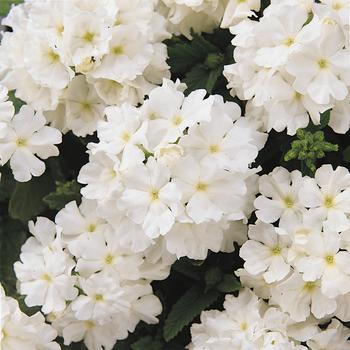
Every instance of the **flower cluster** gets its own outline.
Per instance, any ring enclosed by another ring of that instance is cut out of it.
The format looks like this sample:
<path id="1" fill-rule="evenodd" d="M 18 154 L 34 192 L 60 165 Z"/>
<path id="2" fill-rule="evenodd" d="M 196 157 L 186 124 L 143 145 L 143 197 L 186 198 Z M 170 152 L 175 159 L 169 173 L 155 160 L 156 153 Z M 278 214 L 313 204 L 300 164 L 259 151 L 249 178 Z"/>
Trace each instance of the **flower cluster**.
<path id="1" fill-rule="evenodd" d="M 178 257 L 187 256 L 194 259 L 205 259 L 209 249 L 215 252 L 233 250 L 233 240 L 244 240 L 244 227 L 242 223 L 250 215 L 255 194 L 256 170 L 249 167 L 266 141 L 266 134 L 258 132 L 240 114 L 240 106 L 231 102 L 224 103 L 220 96 L 205 98 L 206 90 L 195 90 L 186 97 L 181 90 L 185 87 L 178 82 L 174 83 L 164 79 L 163 85 L 153 90 L 140 109 L 124 103 L 121 107 L 110 106 L 106 109 L 107 121 L 99 122 L 97 131 L 99 143 L 89 143 L 90 161 L 80 171 L 78 181 L 86 185 L 82 190 L 83 196 L 98 203 L 98 212 L 125 238 L 123 242 L 132 250 L 139 252 L 154 244 L 158 239 L 163 240 L 167 250 Z"/>
<path id="2" fill-rule="evenodd" d="M 237 349 L 262 350 L 282 349 L 287 350 L 312 350 L 327 349 L 342 350 L 349 349 L 349 344 L 347 340 L 350 335 L 350 331 L 343 326 L 338 320 L 334 319 L 326 329 L 319 328 L 314 320 L 304 323 L 293 322 L 288 315 L 277 307 L 269 306 L 248 289 L 244 289 L 237 297 L 226 295 L 224 306 L 224 311 L 211 310 L 202 312 L 199 324 L 193 324 L 191 329 L 192 341 L 188 349 L 195 350 Z M 306 342 L 307 347 L 300 343 Z"/>
<path id="3" fill-rule="evenodd" d="M 46 324 L 43 315 L 39 312 L 34 315 L 29 317 L 20 310 L 17 300 L 6 296 L 3 288 L 0 283 L 0 316 L 1 332 L 0 336 L 1 348 L 3 350 L 11 350 L 15 349 L 28 350 L 34 349 L 43 350 L 59 350 L 60 346 L 52 340 L 56 339 L 57 333 L 50 325 Z"/>
<path id="4" fill-rule="evenodd" d="M 350 321 L 350 315 L 347 305 L 350 299 L 350 252 L 349 248 L 350 218 L 350 173 L 346 168 L 338 167 L 334 171 L 330 165 L 324 165 L 315 172 L 315 178 L 303 177 L 299 171 L 289 172 L 283 168 L 275 168 L 271 174 L 260 177 L 259 182 L 260 196 L 255 200 L 257 223 L 249 227 L 248 239 L 240 249 L 240 255 L 245 261 L 244 268 L 237 272 L 244 284 L 252 288 L 259 296 L 269 300 L 270 304 L 279 306 L 294 322 L 302 322 L 311 319 L 321 320 L 335 315 L 343 321 Z M 277 227 L 271 224 L 279 220 Z"/>
<path id="5" fill-rule="evenodd" d="M 228 80 L 232 95 L 236 95 L 243 100 L 248 100 L 247 115 L 260 121 L 263 130 L 269 131 L 273 129 L 279 132 L 287 128 L 287 134 L 294 135 L 297 129 L 306 127 L 311 119 L 314 124 L 320 124 L 320 113 L 333 108 L 329 124 L 337 133 L 345 133 L 350 128 L 350 105 L 349 100 L 350 74 L 348 38 L 349 22 L 349 5 L 347 1 L 323 1 L 319 4 L 312 1 L 274 1 L 265 9 L 263 17 L 258 21 L 247 19 L 229 28 L 235 36 L 231 43 L 236 47 L 234 51 L 235 63 L 225 67 L 224 74 Z"/>
<path id="6" fill-rule="evenodd" d="M 0 161 L 2 165 L 6 164 L 10 159 L 10 166 L 13 172 L 14 177 L 17 181 L 24 182 L 29 181 L 34 176 L 39 176 L 43 174 L 45 170 L 45 163 L 40 159 L 46 159 L 59 154 L 58 148 L 54 145 L 61 143 L 61 133 L 56 129 L 45 125 L 46 121 L 42 113 L 33 111 L 35 110 L 28 106 L 23 106 L 17 115 L 15 114 L 13 103 L 7 100 L 7 91 L 5 87 L 0 86 Z"/>
<path id="7" fill-rule="evenodd" d="M 253 11 L 259 11 L 260 7 L 260 0 L 208 0 L 159 0 L 157 8 L 159 12 L 163 14 L 167 18 L 169 30 L 173 33 L 178 34 L 182 34 L 191 39 L 191 31 L 198 33 L 203 32 L 209 32 L 220 25 L 223 28 L 227 28 L 245 18 L 256 15 Z"/>
<path id="8" fill-rule="evenodd" d="M 95 131 L 97 121 L 103 118 L 105 105 L 120 103 L 127 101 L 133 104 L 139 103 L 148 92 L 168 74 L 168 66 L 166 62 L 166 46 L 160 42 L 170 36 L 165 28 L 165 19 L 155 11 L 152 1 L 144 0 L 107 0 L 35 1 L 27 0 L 24 4 L 14 7 L 3 21 L 3 25 L 11 27 L 13 31 L 3 33 L 0 49 L 0 80 L 10 90 L 16 90 L 16 96 L 37 110 L 43 111 L 47 120 L 62 131 L 72 130 L 77 136 L 85 136 Z"/>
<path id="9" fill-rule="evenodd" d="M 36 222 L 29 222 L 29 229 L 32 235 L 23 245 L 19 261 L 15 263 L 14 267 L 18 281 L 19 292 L 25 296 L 25 303 L 29 306 L 39 306 L 52 325 L 63 338 L 66 345 L 83 340 L 89 350 L 112 349 L 117 339 L 127 338 L 128 332 L 133 332 L 140 319 L 150 324 L 158 322 L 157 316 L 162 310 L 159 299 L 153 295 L 150 283 L 153 279 L 162 279 L 167 276 L 171 262 L 158 257 L 159 246 L 137 255 L 121 245 L 118 237 L 108 223 L 96 215 L 96 204 L 92 201 L 84 200 L 79 208 L 75 202 L 68 203 L 56 216 L 55 223 L 43 217 L 38 217 Z"/>

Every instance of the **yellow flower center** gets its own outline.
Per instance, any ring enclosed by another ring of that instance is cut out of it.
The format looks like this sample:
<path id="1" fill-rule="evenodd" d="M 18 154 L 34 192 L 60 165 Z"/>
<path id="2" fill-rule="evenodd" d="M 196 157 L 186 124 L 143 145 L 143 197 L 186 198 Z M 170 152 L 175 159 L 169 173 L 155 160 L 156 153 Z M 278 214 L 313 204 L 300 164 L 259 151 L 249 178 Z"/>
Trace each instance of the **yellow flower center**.
<path id="1" fill-rule="evenodd" d="M 208 184 L 201 182 L 199 182 L 196 187 L 197 191 L 206 191 L 208 188 Z"/>
<path id="2" fill-rule="evenodd" d="M 18 147 L 22 147 L 26 145 L 26 140 L 23 138 L 19 137 L 18 139 L 17 137 L 16 144 Z"/>
<path id="3" fill-rule="evenodd" d="M 310 293 L 311 292 L 316 288 L 316 282 L 314 281 L 309 281 L 305 283 L 303 287 L 303 290 Z"/>
<path id="4" fill-rule="evenodd" d="M 94 297 L 95 301 L 102 301 L 103 299 L 103 295 L 99 294 L 96 294 Z"/>
<path id="5" fill-rule="evenodd" d="M 155 120 L 157 117 L 155 113 L 156 112 L 152 112 L 148 115 L 148 119 L 151 120 Z"/>
<path id="6" fill-rule="evenodd" d="M 334 263 L 334 256 L 330 255 L 329 255 L 325 257 L 326 264 L 329 265 L 333 265 Z"/>
<path id="7" fill-rule="evenodd" d="M 334 205 L 334 201 L 332 197 L 330 196 L 325 196 L 324 201 L 324 206 L 328 209 L 332 208 Z"/>
<path id="8" fill-rule="evenodd" d="M 58 54 L 51 49 L 49 49 L 49 52 L 48 50 L 47 55 L 49 59 L 51 62 L 55 62 L 59 61 L 59 57 L 60 58 Z"/>
<path id="9" fill-rule="evenodd" d="M 91 224 L 87 227 L 87 231 L 91 233 L 95 231 L 96 229 L 96 225 L 92 223 L 93 224 Z"/>
<path id="10" fill-rule="evenodd" d="M 90 32 L 89 31 L 85 33 L 83 37 L 82 37 L 84 41 L 91 43 L 94 40 L 95 34 L 96 33 Z"/>
<path id="11" fill-rule="evenodd" d="M 87 111 L 91 110 L 91 105 L 90 103 L 85 101 L 86 102 L 82 102 L 81 104 L 82 110 Z"/>
<path id="12" fill-rule="evenodd" d="M 342 4 L 339 2 L 335 2 L 334 4 L 333 2 L 332 8 L 335 10 L 339 10 L 343 8 L 343 4 Z"/>
<path id="13" fill-rule="evenodd" d="M 177 126 L 180 125 L 183 120 L 184 119 L 180 116 L 175 116 L 172 121 L 173 125 Z"/>
<path id="14" fill-rule="evenodd" d="M 300 100 L 303 95 L 300 93 L 296 91 L 294 95 L 294 99 L 296 100 Z"/>
<path id="15" fill-rule="evenodd" d="M 47 274 L 43 274 L 41 278 L 43 280 L 49 283 L 53 281 L 52 280 L 51 276 Z"/>
<path id="16" fill-rule="evenodd" d="M 61 33 L 62 35 L 64 31 L 64 27 L 63 24 L 61 24 L 57 26 L 56 29 L 57 33 L 61 35 Z"/>
<path id="17" fill-rule="evenodd" d="M 271 247 L 271 251 L 272 255 L 276 256 L 280 255 L 282 250 L 280 246 L 276 245 L 278 246 L 276 246 L 272 248 Z"/>
<path id="18" fill-rule="evenodd" d="M 95 325 L 93 321 L 89 320 L 85 321 L 84 323 L 87 329 L 92 329 Z"/>
<path id="19" fill-rule="evenodd" d="M 111 50 L 114 55 L 119 55 L 123 54 L 124 50 L 122 46 L 118 45 L 120 46 L 116 46 L 111 49 L 113 50 Z"/>
<path id="20" fill-rule="evenodd" d="M 294 205 L 294 201 L 290 196 L 286 196 L 283 200 L 284 203 L 287 208 L 292 208 Z"/>
<path id="21" fill-rule="evenodd" d="M 153 201 L 158 200 L 159 196 L 159 194 L 158 190 L 152 190 L 151 193 L 151 197 Z"/>
<path id="22" fill-rule="evenodd" d="M 125 131 L 122 135 L 122 137 L 121 137 L 124 142 L 127 143 L 129 140 L 130 142 L 131 137 L 130 133 L 126 132 Z"/>
<path id="23" fill-rule="evenodd" d="M 289 47 L 294 44 L 295 40 L 294 38 L 290 37 L 288 38 L 286 38 L 283 42 L 283 43 L 285 46 Z"/>
<path id="24" fill-rule="evenodd" d="M 108 265 L 112 264 L 114 259 L 114 256 L 112 254 L 108 254 L 105 258 L 105 263 Z"/>
<path id="25" fill-rule="evenodd" d="M 328 61 L 325 59 L 323 58 L 319 60 L 318 63 L 319 68 L 323 70 L 323 69 L 327 69 L 328 67 Z"/>
<path id="26" fill-rule="evenodd" d="M 219 149 L 219 145 L 213 144 L 215 145 L 211 145 L 209 148 L 210 153 L 218 153 L 220 148 Z"/>
<path id="27" fill-rule="evenodd" d="M 249 325 L 245 322 L 242 322 L 240 325 L 240 329 L 243 331 L 247 330 L 248 326 Z"/>

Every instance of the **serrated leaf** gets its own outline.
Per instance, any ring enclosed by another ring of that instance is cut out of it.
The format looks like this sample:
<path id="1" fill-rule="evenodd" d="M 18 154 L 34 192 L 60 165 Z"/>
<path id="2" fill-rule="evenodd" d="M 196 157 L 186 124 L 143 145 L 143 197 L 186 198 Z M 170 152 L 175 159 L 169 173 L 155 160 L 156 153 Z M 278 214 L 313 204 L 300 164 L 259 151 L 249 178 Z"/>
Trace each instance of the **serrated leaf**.
<path id="1" fill-rule="evenodd" d="M 222 272 L 219 267 L 214 267 L 212 268 L 211 268 L 207 271 L 206 272 L 204 277 L 207 287 L 211 287 L 220 282 L 223 276 Z"/>
<path id="2" fill-rule="evenodd" d="M 220 294 L 216 291 L 211 290 L 207 293 L 203 293 L 203 291 L 197 286 L 195 286 L 190 289 L 174 304 L 165 321 L 163 330 L 163 334 L 164 338 L 167 342 L 174 338 L 177 334 L 197 316 L 205 309 L 207 308 L 216 301 Z"/>
<path id="3" fill-rule="evenodd" d="M 209 75 L 207 79 L 206 85 L 205 87 L 209 95 L 211 93 L 215 86 L 219 77 L 220 77 L 223 71 L 223 66 L 220 66 L 210 71 Z"/>
<path id="4" fill-rule="evenodd" d="M 162 350 L 162 344 L 159 340 L 155 339 L 150 336 L 145 336 L 137 341 L 131 345 L 131 349 L 134 350 Z"/>
<path id="5" fill-rule="evenodd" d="M 12 218 L 17 219 L 24 221 L 27 221 L 33 218 L 43 212 L 46 207 L 45 203 L 43 201 L 43 197 L 49 193 L 54 189 L 54 184 L 50 176 L 50 173 L 46 172 L 40 177 L 34 177 L 28 182 L 21 183 L 17 181 L 15 189 L 10 199 L 9 204 L 9 213 Z"/>
<path id="6" fill-rule="evenodd" d="M 198 267 L 196 267 L 188 260 L 184 258 L 180 258 L 182 259 L 176 261 L 172 266 L 172 269 L 182 274 L 183 275 L 188 277 L 197 281 L 201 279 L 200 271 Z"/>
<path id="7" fill-rule="evenodd" d="M 61 210 L 68 202 L 75 201 L 79 204 L 81 199 L 80 191 L 81 187 L 74 179 L 73 181 L 61 182 L 57 181 L 55 190 L 44 197 L 43 200 L 49 207 L 51 209 Z"/>
<path id="8" fill-rule="evenodd" d="M 217 290 L 224 293 L 230 293 L 236 291 L 238 291 L 241 287 L 241 285 L 237 278 L 233 275 L 229 274 L 225 274 L 222 279 L 221 281 L 216 287 Z"/>
<path id="9" fill-rule="evenodd" d="M 199 64 L 186 74 L 184 79 L 183 80 L 184 83 L 186 83 L 187 87 L 186 93 L 188 94 L 193 91 L 199 89 L 205 89 L 206 87 L 208 78 L 209 70 L 205 65 L 206 64 Z"/>

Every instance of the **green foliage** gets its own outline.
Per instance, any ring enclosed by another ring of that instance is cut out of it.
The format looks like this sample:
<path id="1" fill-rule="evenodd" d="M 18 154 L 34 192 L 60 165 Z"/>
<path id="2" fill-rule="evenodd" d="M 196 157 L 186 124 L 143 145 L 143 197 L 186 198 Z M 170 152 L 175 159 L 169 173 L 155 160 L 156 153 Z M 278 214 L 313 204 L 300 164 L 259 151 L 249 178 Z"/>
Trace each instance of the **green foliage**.
<path id="1" fill-rule="evenodd" d="M 43 197 L 54 190 L 54 183 L 51 176 L 50 172 L 46 171 L 45 174 L 38 178 L 34 177 L 28 182 L 22 182 L 24 183 L 17 182 L 14 191 L 11 196 L 9 203 L 9 215 L 14 219 L 18 219 L 23 221 L 27 221 L 39 215 L 45 210 L 46 206 L 43 201 Z"/>
<path id="2" fill-rule="evenodd" d="M 61 210 L 68 202 L 76 200 L 79 205 L 81 201 L 81 197 L 80 192 L 81 187 L 75 179 L 71 181 L 64 182 L 58 181 L 56 183 L 56 189 L 44 197 L 43 200 L 49 207 L 51 209 Z"/>
<path id="3" fill-rule="evenodd" d="M 220 282 L 217 284 L 216 289 L 221 292 L 224 293 L 230 293 L 238 291 L 241 287 L 241 284 L 233 274 L 225 274 L 222 278 Z"/>
<path id="4" fill-rule="evenodd" d="M 163 332 L 164 338 L 166 341 L 170 341 L 172 339 L 187 325 L 197 316 L 205 309 L 214 303 L 218 298 L 220 294 L 219 292 L 212 290 L 204 294 L 200 287 L 194 286 L 188 290 L 173 306 L 165 321 Z"/>
<path id="5" fill-rule="evenodd" d="M 0 0 L 0 16 L 2 17 L 6 16 L 10 9 L 13 4 L 18 4 L 24 1 L 22 0 Z"/>
<path id="6" fill-rule="evenodd" d="M 137 341 L 131 345 L 131 350 L 162 350 L 163 348 L 162 343 L 161 341 L 150 336 L 145 336 Z"/>
<path id="7" fill-rule="evenodd" d="M 297 129 L 297 138 L 299 139 L 292 141 L 291 148 L 285 155 L 283 160 L 288 161 L 295 159 L 301 160 L 309 170 L 313 173 L 316 171 L 316 159 L 320 159 L 324 157 L 326 152 L 334 152 L 338 150 L 338 145 L 333 144 L 329 142 L 325 141 L 323 131 L 318 131 L 314 132 L 306 131 L 302 129 Z"/>
<path id="8" fill-rule="evenodd" d="M 230 36 L 227 36 L 227 31 L 219 29 L 211 35 L 204 35 L 192 34 L 194 39 L 190 41 L 183 37 L 176 37 L 168 41 L 168 54 L 169 56 L 168 63 L 171 67 L 173 79 L 180 78 L 182 82 L 186 83 L 188 87 L 186 94 L 197 89 L 206 89 L 209 94 L 219 89 L 223 89 L 226 83 L 223 79 L 222 74 L 224 66 L 233 62 L 232 51 L 229 44 Z"/>
<path id="9" fill-rule="evenodd" d="M 12 101 L 15 108 L 15 112 L 18 113 L 20 109 L 25 103 L 21 100 L 15 96 L 15 92 L 13 91 L 9 91 L 8 95 L 9 97 L 9 101 Z"/>

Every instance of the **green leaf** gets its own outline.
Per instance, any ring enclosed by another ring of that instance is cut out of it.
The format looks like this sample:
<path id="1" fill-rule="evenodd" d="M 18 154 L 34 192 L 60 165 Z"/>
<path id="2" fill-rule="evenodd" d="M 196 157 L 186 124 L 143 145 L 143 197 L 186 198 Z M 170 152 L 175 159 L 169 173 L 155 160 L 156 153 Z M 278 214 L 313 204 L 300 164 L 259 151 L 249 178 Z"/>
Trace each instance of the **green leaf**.
<path id="1" fill-rule="evenodd" d="M 223 277 L 223 278 L 220 283 L 216 286 L 217 290 L 224 293 L 230 293 L 236 291 L 238 291 L 241 287 L 241 285 L 237 278 L 233 275 L 229 274 L 225 274 Z"/>
<path id="2" fill-rule="evenodd" d="M 199 64 L 186 74 L 184 80 L 183 78 L 183 82 L 187 85 L 188 89 L 186 91 L 187 94 L 191 92 L 192 91 L 199 89 L 205 89 L 207 85 L 208 77 L 210 71 L 206 66 L 205 64 Z"/>
<path id="3" fill-rule="evenodd" d="M 15 96 L 15 92 L 13 91 L 9 91 L 8 95 L 9 97 L 9 101 L 12 101 L 13 104 L 15 109 L 15 112 L 18 113 L 20 109 L 20 108 L 26 103 Z"/>
<path id="4" fill-rule="evenodd" d="M 11 8 L 12 3 L 13 4 L 17 4 L 22 2 L 22 0 L 1 0 L 0 3 L 0 16 L 2 17 L 6 16 Z"/>
<path id="5" fill-rule="evenodd" d="M 199 268 L 194 266 L 189 260 L 185 258 L 181 258 L 181 259 L 176 261 L 172 266 L 172 270 L 176 271 L 187 277 L 188 277 L 194 280 L 201 280 L 201 276 Z"/>
<path id="6" fill-rule="evenodd" d="M 346 162 L 350 163 L 350 146 L 348 146 L 343 152 L 343 160 Z"/>
<path id="7" fill-rule="evenodd" d="M 326 111 L 322 113 L 321 112 L 320 119 L 320 129 L 322 129 L 326 127 L 328 125 L 330 118 L 331 109 L 330 109 Z"/>
<path id="8" fill-rule="evenodd" d="M 219 282 L 220 282 L 223 276 L 222 272 L 219 267 L 214 267 L 212 268 L 211 268 L 207 271 L 206 272 L 204 278 L 205 276 L 205 280 L 206 286 L 210 288 L 217 284 Z"/>
<path id="9" fill-rule="evenodd" d="M 162 350 L 162 344 L 159 340 L 155 339 L 154 339 L 150 336 L 145 336 L 137 341 L 131 345 L 131 349 L 134 350 Z"/>
<path id="10" fill-rule="evenodd" d="M 16 183 L 13 177 L 11 170 L 7 167 L 2 167 L 1 170 L 0 191 L 0 202 L 9 199 L 14 190 Z"/>
<path id="11" fill-rule="evenodd" d="M 219 77 L 220 77 L 223 71 L 223 67 L 221 66 L 219 67 L 218 67 L 213 70 L 211 70 L 207 79 L 206 85 L 205 87 L 209 95 L 211 93 L 215 86 Z"/>
<path id="12" fill-rule="evenodd" d="M 207 308 L 217 300 L 220 294 L 216 291 L 211 290 L 207 293 L 203 293 L 202 289 L 197 286 L 195 286 L 190 289 L 174 304 L 165 321 L 163 330 L 163 334 L 164 338 L 167 342 L 174 338 L 177 334 L 197 316 L 205 309 Z"/>
<path id="13" fill-rule="evenodd" d="M 43 201 L 43 197 L 54 189 L 54 184 L 50 176 L 50 172 L 45 172 L 45 174 L 40 177 L 34 177 L 28 182 L 21 183 L 17 183 L 14 191 L 10 199 L 9 206 L 9 213 L 11 217 L 15 219 L 19 219 L 23 221 L 27 221 L 38 215 L 43 212 L 46 207 L 45 203 Z"/>
<path id="14" fill-rule="evenodd" d="M 80 205 L 81 200 L 81 196 L 80 192 L 81 186 L 74 180 L 72 181 L 64 182 L 56 181 L 56 187 L 55 191 L 50 193 L 43 198 L 43 200 L 49 207 L 51 209 L 59 210 L 63 208 L 68 202 L 75 201 Z"/>
<path id="15" fill-rule="evenodd" d="M 13 269 L 13 263 L 18 260 L 22 244 L 25 242 L 27 235 L 26 230 L 26 226 L 19 221 L 10 219 L 10 218 L 4 215 L 5 216 L 0 216 L 0 254 L 1 258 L 0 271 L 1 282 L 5 290 L 7 295 L 14 297 L 18 297 L 16 290 L 16 278 Z"/>

